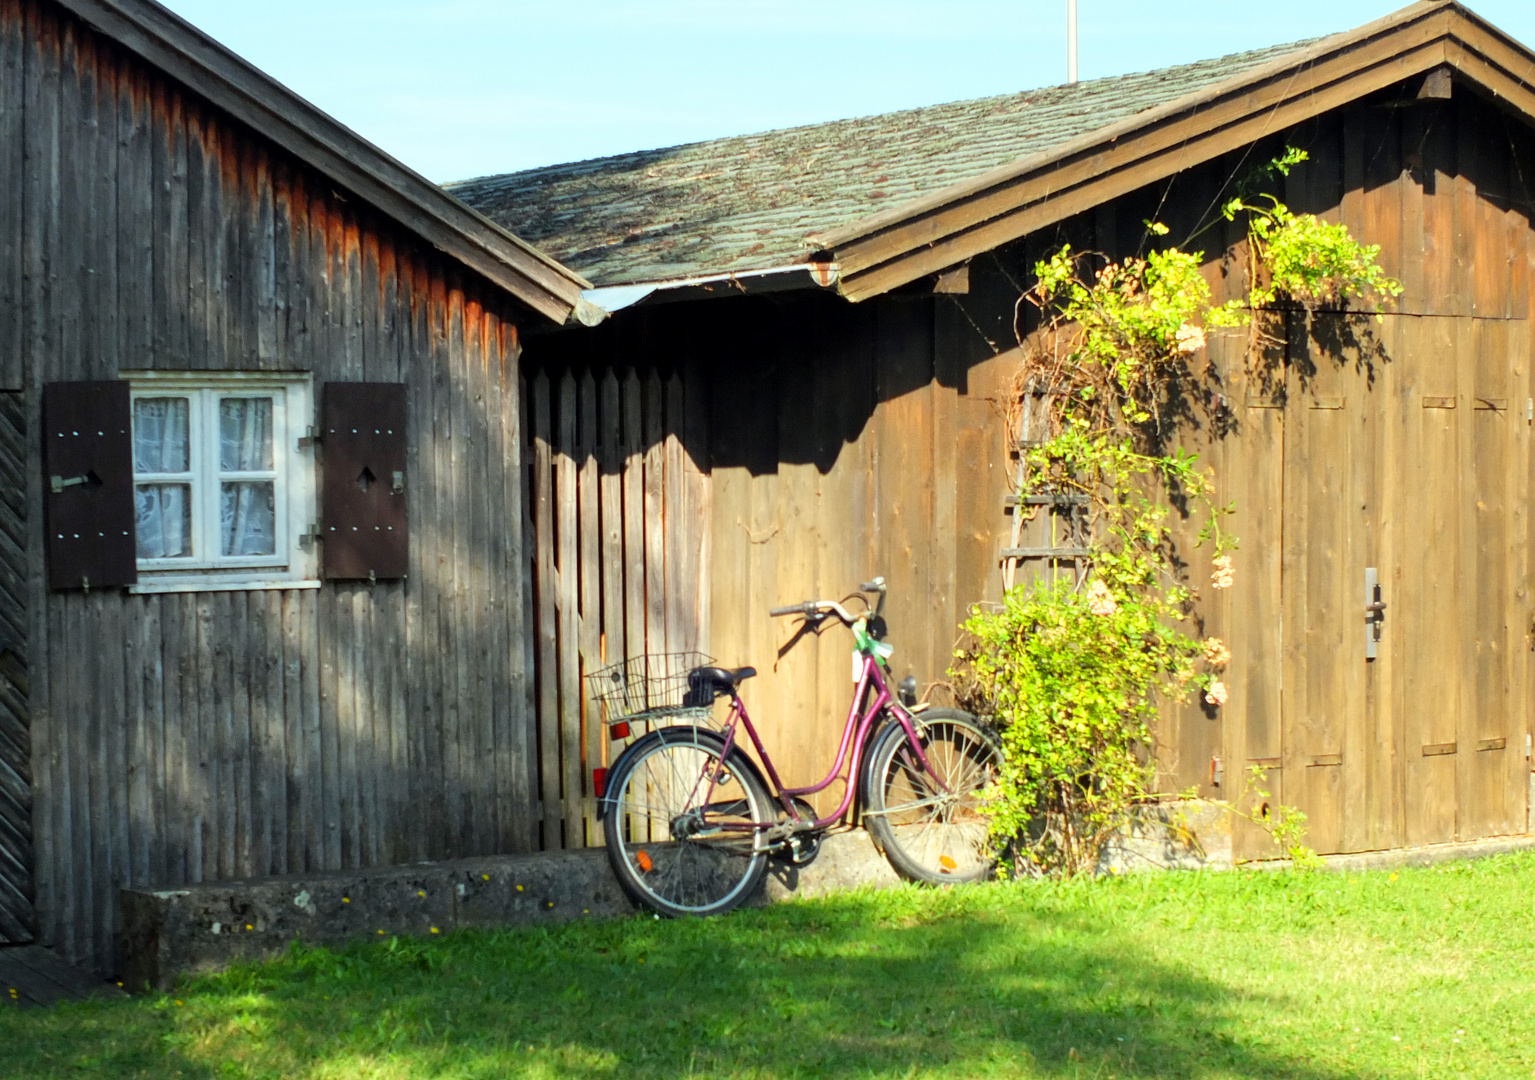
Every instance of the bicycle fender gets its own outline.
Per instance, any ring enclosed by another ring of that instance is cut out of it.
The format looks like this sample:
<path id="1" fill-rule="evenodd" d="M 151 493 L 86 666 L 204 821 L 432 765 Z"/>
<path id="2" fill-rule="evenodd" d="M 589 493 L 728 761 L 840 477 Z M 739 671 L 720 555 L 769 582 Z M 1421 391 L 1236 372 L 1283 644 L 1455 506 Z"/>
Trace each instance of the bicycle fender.
<path id="1" fill-rule="evenodd" d="M 630 758 L 636 756 L 643 748 L 655 743 L 707 745 L 716 752 L 723 750 L 724 737 L 709 729 L 677 725 L 658 729 L 631 743 L 610 767 L 608 773 L 609 781 L 603 795 L 598 801 L 597 812 L 598 820 L 603 821 L 616 801 L 614 793 L 621 786 L 620 782 L 630 767 Z M 737 746 L 732 747 L 732 762 L 741 762 L 773 799 L 773 789 L 767 782 L 755 761 Z"/>

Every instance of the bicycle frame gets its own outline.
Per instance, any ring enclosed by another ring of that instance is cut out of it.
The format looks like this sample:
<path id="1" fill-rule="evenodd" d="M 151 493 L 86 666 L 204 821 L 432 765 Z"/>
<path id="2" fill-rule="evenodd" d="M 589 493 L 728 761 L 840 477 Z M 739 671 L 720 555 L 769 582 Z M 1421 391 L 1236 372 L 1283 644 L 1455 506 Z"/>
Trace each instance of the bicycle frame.
<path id="1" fill-rule="evenodd" d="M 815 784 L 798 788 L 785 788 L 738 694 L 733 691 L 729 717 L 724 727 L 725 741 L 720 761 L 725 761 L 736 742 L 737 730 L 743 726 L 770 780 L 775 796 L 791 819 L 799 819 L 792 801 L 794 797 L 819 793 L 840 778 L 845 781 L 845 790 L 839 805 L 833 813 L 806 825 L 807 831 L 826 829 L 849 811 L 857 786 L 856 782 L 870 731 L 875 721 L 886 707 L 895 705 L 879 665 L 873 657 L 866 655 L 845 723 L 836 761 L 825 777 Z M 889 711 L 903 727 L 909 747 L 914 751 L 923 769 L 947 790 L 929 764 L 918 739 L 910 715 L 904 707 L 895 706 Z M 877 691 L 869 707 L 860 715 L 859 705 L 871 688 Z M 711 803 L 716 776 L 710 775 L 703 805 Z M 754 824 L 737 828 L 771 828 Z"/>

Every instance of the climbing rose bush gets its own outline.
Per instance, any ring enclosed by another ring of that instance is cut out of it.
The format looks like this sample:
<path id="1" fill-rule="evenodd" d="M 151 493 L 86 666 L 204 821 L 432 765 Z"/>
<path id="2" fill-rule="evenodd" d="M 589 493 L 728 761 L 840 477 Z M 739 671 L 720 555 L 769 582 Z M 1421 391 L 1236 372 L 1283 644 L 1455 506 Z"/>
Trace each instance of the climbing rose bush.
<path id="1" fill-rule="evenodd" d="M 1075 579 L 1012 587 L 998 608 L 973 611 L 950 675 L 961 703 L 996 722 L 1005 753 L 1001 775 L 986 794 L 992 837 L 1017 869 L 1072 873 L 1095 868 L 1102 844 L 1138 803 L 1154 798 L 1155 724 L 1162 702 L 1187 700 L 1197 690 L 1206 709 L 1225 708 L 1232 696 L 1223 675 L 1232 653 L 1219 639 L 1197 640 L 1180 629 L 1192 616 L 1195 595 L 1181 582 L 1186 556 L 1166 524 L 1167 504 L 1204 519 L 1196 543 L 1213 547 L 1209 588 L 1222 591 L 1236 586 L 1235 539 L 1224 532 L 1221 519 L 1233 510 L 1214 501 L 1215 477 L 1177 443 L 1192 425 L 1218 437 L 1232 424 L 1223 377 L 1206 354 L 1208 329 L 1248 327 L 1248 364 L 1262 364 L 1270 312 L 1354 305 L 1376 312 L 1402 288 L 1377 265 L 1378 248 L 1358 243 L 1343 226 L 1292 213 L 1273 196 L 1251 193 L 1253 184 L 1286 174 L 1307 157 L 1293 147 L 1239 183 L 1221 213 L 1247 223 L 1247 287 L 1243 298 L 1212 307 L 1203 252 L 1153 247 L 1169 229 L 1148 221 L 1149 252 L 1119 261 L 1066 246 L 1035 266 L 1035 285 L 1021 298 L 1040 311 L 1040 330 L 1025 341 L 1011 419 L 1044 399 L 1045 438 L 1025 451 L 1021 494 L 1069 496 L 1055 506 L 1087 506 L 1075 523 L 1091 554 Z M 1264 821 L 1283 850 L 1301 850 L 1295 837 Z"/>

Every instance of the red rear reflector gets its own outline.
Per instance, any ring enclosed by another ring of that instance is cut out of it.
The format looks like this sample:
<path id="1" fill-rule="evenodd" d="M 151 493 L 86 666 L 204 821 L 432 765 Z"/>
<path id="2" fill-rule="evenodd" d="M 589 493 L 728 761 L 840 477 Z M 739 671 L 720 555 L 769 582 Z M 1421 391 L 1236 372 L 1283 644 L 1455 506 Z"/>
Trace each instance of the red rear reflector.
<path id="1" fill-rule="evenodd" d="M 610 725 L 610 738 L 615 740 L 628 737 L 630 733 L 630 728 L 627 721 L 614 723 Z"/>
<path id="2" fill-rule="evenodd" d="M 594 794 L 598 798 L 603 797 L 605 790 L 607 768 L 594 768 L 592 771 L 592 777 Z"/>

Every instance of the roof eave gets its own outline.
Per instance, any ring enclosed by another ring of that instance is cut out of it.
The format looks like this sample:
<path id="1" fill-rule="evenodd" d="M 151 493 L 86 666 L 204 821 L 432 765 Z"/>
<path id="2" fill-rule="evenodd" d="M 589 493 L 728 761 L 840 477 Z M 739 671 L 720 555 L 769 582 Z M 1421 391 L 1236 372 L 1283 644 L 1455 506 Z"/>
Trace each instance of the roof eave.
<path id="1" fill-rule="evenodd" d="M 526 306 L 561 324 L 574 308 L 587 281 L 542 252 L 490 221 L 158 4 L 145 0 L 56 0 L 76 17 L 258 132 L 438 249 L 506 290 Z"/>

